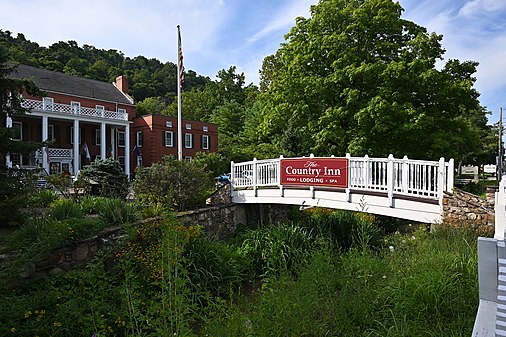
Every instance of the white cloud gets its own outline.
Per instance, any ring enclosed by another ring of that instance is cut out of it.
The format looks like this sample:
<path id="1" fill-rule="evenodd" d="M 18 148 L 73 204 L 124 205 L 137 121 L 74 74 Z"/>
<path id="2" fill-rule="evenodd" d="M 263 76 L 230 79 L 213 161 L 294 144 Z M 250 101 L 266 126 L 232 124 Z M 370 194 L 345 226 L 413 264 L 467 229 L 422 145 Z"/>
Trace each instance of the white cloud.
<path id="1" fill-rule="evenodd" d="M 484 12 L 482 11 L 489 12 L 493 12 L 501 10 L 506 9 L 506 2 L 503 0 L 469 0 L 460 10 L 458 15 L 466 16 L 470 16 Z"/>
<path id="2" fill-rule="evenodd" d="M 309 16 L 309 12 L 310 6 L 317 1 L 305 0 L 299 1 L 292 1 L 278 11 L 279 14 L 273 18 L 263 26 L 263 28 L 257 32 L 252 36 L 248 40 L 249 43 L 253 43 L 273 33 L 282 30 L 287 33 L 290 28 L 295 25 L 295 18 L 302 16 L 307 17 Z"/>

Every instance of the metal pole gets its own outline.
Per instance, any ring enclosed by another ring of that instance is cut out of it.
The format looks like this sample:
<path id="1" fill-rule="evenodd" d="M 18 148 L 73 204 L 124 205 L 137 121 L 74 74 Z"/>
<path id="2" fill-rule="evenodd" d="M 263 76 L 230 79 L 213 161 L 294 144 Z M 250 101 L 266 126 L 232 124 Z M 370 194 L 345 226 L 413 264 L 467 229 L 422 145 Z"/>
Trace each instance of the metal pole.
<path id="1" fill-rule="evenodd" d="M 499 131 L 498 148 L 498 164 L 497 162 L 498 168 L 497 166 L 498 175 L 497 179 L 501 181 L 502 176 L 503 156 L 503 152 L 502 137 L 503 133 L 502 124 L 502 119 L 503 111 L 501 106 L 500 111 L 500 115 L 498 127 Z"/>
<path id="2" fill-rule="evenodd" d="M 182 143 L 183 139 L 182 134 L 182 124 L 181 91 L 181 85 L 182 87 L 181 78 L 181 71 L 185 71 L 182 69 L 182 48 L 181 44 L 180 25 L 177 26 L 178 32 L 178 51 L 177 74 L 177 84 L 178 106 L 178 136 L 177 140 L 178 146 L 178 160 L 181 161 L 183 156 L 182 154 L 183 150 Z"/>

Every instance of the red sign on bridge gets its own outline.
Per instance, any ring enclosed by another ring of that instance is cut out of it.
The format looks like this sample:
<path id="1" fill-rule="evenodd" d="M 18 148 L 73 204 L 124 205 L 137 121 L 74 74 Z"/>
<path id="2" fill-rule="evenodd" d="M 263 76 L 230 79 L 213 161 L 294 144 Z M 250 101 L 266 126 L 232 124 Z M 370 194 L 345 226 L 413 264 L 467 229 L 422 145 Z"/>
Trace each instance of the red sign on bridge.
<path id="1" fill-rule="evenodd" d="M 295 159 L 282 159 L 280 164 L 281 168 L 281 174 L 280 176 L 282 185 L 324 186 L 344 188 L 348 187 L 348 160 L 345 158 L 299 158 Z"/>

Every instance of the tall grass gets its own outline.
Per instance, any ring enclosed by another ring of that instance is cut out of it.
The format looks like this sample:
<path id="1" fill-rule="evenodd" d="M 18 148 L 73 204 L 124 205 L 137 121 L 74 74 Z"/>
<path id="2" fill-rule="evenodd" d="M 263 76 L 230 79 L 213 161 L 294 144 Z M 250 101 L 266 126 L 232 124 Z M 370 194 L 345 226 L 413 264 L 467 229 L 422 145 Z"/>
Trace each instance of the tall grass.
<path id="1" fill-rule="evenodd" d="M 58 275 L 14 292 L 4 292 L 0 298 L 0 310 L 5 313 L 0 321 L 0 335 L 10 335 L 13 328 L 21 335 L 43 335 L 92 336 L 166 336 L 170 335 L 233 336 L 470 336 L 478 302 L 476 233 L 471 230 L 460 230 L 443 226 L 432 232 L 421 230 L 405 235 L 397 234 L 379 239 L 381 232 L 373 224 L 375 219 L 358 213 L 340 214 L 329 212 L 300 224 L 292 223 L 247 230 L 231 242 L 219 242 L 202 237 L 198 226 L 180 226 L 173 218 L 152 222 L 130 229 L 129 240 L 122 249 L 100 256 L 85 269 Z M 23 236 L 36 238 L 40 230 L 52 232 L 49 223 L 34 223 L 24 229 Z"/>
<path id="2" fill-rule="evenodd" d="M 256 300 L 233 307 L 220 317 L 209 321 L 204 330 L 209 336 L 279 336 L 283 335 L 294 336 L 469 336 L 472 330 L 478 302 L 476 233 L 471 230 L 459 230 L 452 228 L 442 227 L 433 233 L 421 230 L 407 236 L 397 235 L 388 240 L 387 246 L 378 252 L 356 248 L 336 256 L 325 250 L 314 255 L 296 277 L 286 274 L 271 280 L 269 285 Z"/>

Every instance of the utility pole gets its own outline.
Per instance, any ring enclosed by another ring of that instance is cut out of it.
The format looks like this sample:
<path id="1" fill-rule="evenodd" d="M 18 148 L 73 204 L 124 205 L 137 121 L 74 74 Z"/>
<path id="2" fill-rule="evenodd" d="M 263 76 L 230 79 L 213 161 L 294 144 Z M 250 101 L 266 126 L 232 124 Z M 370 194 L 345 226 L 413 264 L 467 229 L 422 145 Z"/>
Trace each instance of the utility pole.
<path id="1" fill-rule="evenodd" d="M 503 157 L 503 145 L 502 138 L 503 134 L 502 121 L 503 111 L 501 106 L 500 111 L 500 115 L 498 127 L 499 138 L 498 141 L 498 152 L 497 173 L 498 171 L 497 179 L 500 180 L 502 179 L 502 175 Z"/>

